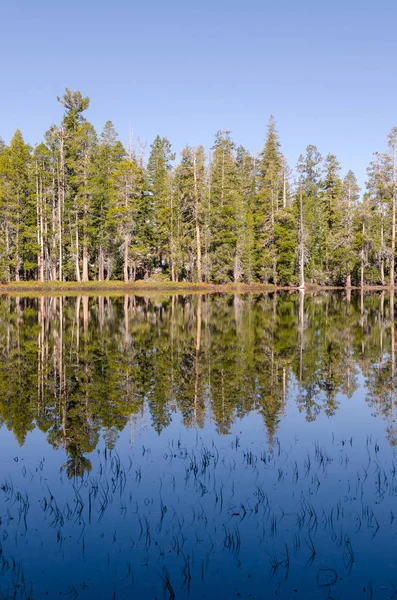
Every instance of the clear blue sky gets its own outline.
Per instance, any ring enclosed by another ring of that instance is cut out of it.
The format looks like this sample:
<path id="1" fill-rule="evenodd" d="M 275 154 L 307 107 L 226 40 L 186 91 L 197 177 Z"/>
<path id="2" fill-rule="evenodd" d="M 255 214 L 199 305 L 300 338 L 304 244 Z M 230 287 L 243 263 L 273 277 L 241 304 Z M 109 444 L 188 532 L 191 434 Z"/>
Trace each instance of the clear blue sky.
<path id="1" fill-rule="evenodd" d="M 344 171 L 352 167 L 363 184 L 367 165 L 374 151 L 384 149 L 387 133 L 397 122 L 397 0 L 391 0 L 277 0 L 202 0 L 198 1 L 72 0 L 63 3 L 53 0 L 0 0 L 0 47 L 2 59 L 0 81 L 0 135 L 8 142 L 16 126 L 20 128 L 29 144 L 38 142 L 51 123 L 61 121 L 62 108 L 55 99 L 67 87 L 80 90 L 92 99 L 87 117 L 99 130 L 107 119 L 112 119 L 123 141 L 127 143 L 129 127 L 150 145 L 156 134 L 168 137 L 177 153 L 186 144 L 211 146 L 217 129 L 230 129 L 235 139 L 253 152 L 261 150 L 269 114 L 275 115 L 284 152 L 293 168 L 307 144 L 316 144 L 323 154 L 333 152 L 339 157 Z"/>

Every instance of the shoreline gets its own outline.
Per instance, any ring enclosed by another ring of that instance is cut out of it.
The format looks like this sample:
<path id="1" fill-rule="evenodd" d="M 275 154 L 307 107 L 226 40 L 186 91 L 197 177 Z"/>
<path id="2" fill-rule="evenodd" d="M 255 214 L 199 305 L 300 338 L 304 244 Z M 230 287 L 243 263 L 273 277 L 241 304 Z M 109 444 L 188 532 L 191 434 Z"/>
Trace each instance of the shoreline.
<path id="1" fill-rule="evenodd" d="M 100 282 L 96 281 L 82 282 L 54 282 L 23 281 L 0 284 L 0 295 L 29 294 L 54 294 L 58 295 L 81 294 L 91 294 L 144 295 L 152 293 L 181 294 L 202 294 L 231 293 L 252 294 L 285 292 L 296 293 L 302 291 L 296 286 L 275 286 L 271 284 L 254 283 L 250 284 L 218 284 L 175 282 L 146 282 L 142 281 L 125 283 L 121 281 Z M 308 284 L 303 291 L 306 294 L 333 291 L 355 292 L 363 290 L 364 292 L 383 291 L 391 291 L 392 287 L 379 285 L 353 286 L 349 288 L 342 286 L 329 286 L 313 284 Z"/>

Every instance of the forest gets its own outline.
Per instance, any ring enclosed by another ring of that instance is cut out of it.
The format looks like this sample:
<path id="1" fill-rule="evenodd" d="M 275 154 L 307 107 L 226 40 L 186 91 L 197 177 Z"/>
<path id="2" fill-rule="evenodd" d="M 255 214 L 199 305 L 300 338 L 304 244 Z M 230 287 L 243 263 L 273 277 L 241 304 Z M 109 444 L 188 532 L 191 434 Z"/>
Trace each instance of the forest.
<path id="1" fill-rule="evenodd" d="M 42 141 L 33 148 L 25 142 L 21 131 L 17 129 L 8 146 L 0 139 L 0 281 L 4 283 L 23 280 L 52 281 L 179 281 L 218 284 L 231 283 L 260 283 L 304 288 L 306 284 L 352 286 L 378 285 L 395 287 L 396 209 L 396 162 L 397 128 L 392 129 L 385 143 L 385 152 L 375 154 L 367 170 L 366 190 L 361 194 L 354 172 L 350 171 L 343 175 L 337 157 L 331 153 L 323 157 L 315 145 L 308 145 L 293 171 L 283 155 L 274 117 L 270 117 L 262 151 L 256 157 L 233 141 L 230 131 L 217 131 L 212 149 L 207 151 L 201 146 L 183 148 L 178 161 L 168 138 L 156 136 L 146 156 L 145 145 L 130 143 L 127 150 L 121 143 L 111 121 L 107 121 L 99 135 L 84 116 L 91 100 L 80 93 L 67 89 L 58 100 L 65 108 L 62 122 L 49 128 Z"/>

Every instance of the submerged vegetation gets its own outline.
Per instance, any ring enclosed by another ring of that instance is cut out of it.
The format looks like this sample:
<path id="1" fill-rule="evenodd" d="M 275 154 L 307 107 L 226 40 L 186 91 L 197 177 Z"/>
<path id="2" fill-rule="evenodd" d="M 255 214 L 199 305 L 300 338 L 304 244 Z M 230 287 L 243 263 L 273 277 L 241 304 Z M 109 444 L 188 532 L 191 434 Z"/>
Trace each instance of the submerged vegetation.
<path id="1" fill-rule="evenodd" d="M 20 130 L 16 131 L 8 146 L 0 139 L 0 281 L 38 280 L 52 282 L 106 280 L 173 282 L 179 281 L 217 284 L 258 282 L 280 286 L 331 285 L 394 285 L 396 232 L 396 159 L 397 127 L 390 131 L 386 153 L 377 153 L 369 166 L 366 190 L 362 197 L 354 175 L 350 170 L 343 176 L 336 156 L 328 153 L 324 158 L 314 145 L 308 145 L 293 173 L 283 156 L 274 118 L 270 118 L 263 150 L 256 157 L 233 141 L 230 131 L 218 131 L 212 149 L 206 152 L 202 146 L 184 148 L 178 162 L 168 139 L 158 135 L 152 144 L 146 162 L 144 145 L 131 142 L 128 150 L 123 147 L 111 122 L 107 122 L 99 135 L 84 116 L 89 106 L 89 98 L 68 89 L 58 99 L 65 109 L 62 123 L 51 126 L 40 143 L 33 148 L 26 144 Z"/>
<path id="2" fill-rule="evenodd" d="M 394 544 L 396 533 L 395 326 L 394 293 L 367 294 L 322 292 L 315 295 L 283 292 L 279 294 L 159 296 L 0 297 L 0 527 L 0 598 L 21 600 L 62 597 L 88 599 L 100 598 L 215 598 L 235 598 L 271 596 L 282 598 L 394 598 L 397 593 Z"/>
<path id="3" fill-rule="evenodd" d="M 0 503 L 3 534 L 0 552 L 0 594 L 2 598 L 30 600 L 46 597 L 97 598 L 193 598 L 215 598 L 221 585 L 223 598 L 259 597 L 263 594 L 284 598 L 334 597 L 393 598 L 396 593 L 396 576 L 390 565 L 394 561 L 396 466 L 394 453 L 371 437 L 358 440 L 330 434 L 318 443 L 291 439 L 285 448 L 277 438 L 270 449 L 244 431 L 227 437 L 227 445 L 217 436 L 187 432 L 157 441 L 152 436 L 142 437 L 136 445 L 125 447 L 122 455 L 103 446 L 93 455 L 93 471 L 70 481 L 44 461 L 27 456 L 6 466 L 10 471 L 0 482 Z"/>

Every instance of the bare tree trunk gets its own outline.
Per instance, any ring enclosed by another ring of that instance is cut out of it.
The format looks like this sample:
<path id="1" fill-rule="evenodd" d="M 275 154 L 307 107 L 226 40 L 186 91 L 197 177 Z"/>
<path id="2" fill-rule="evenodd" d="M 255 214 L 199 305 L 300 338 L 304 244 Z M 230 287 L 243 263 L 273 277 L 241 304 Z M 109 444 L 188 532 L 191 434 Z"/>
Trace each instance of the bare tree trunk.
<path id="1" fill-rule="evenodd" d="M 42 283 L 45 279 L 45 263 L 44 240 L 44 232 L 43 211 L 43 207 L 44 203 L 43 196 L 43 185 L 41 177 L 40 180 L 40 184 L 39 197 L 40 201 L 39 222 L 39 229 L 40 235 L 39 234 L 40 249 L 40 280 Z"/>
<path id="2" fill-rule="evenodd" d="M 15 270 L 15 281 L 20 281 L 20 277 L 19 273 L 21 264 L 21 261 L 19 253 L 19 217 L 18 220 L 16 234 L 16 238 L 15 249 L 16 247 L 15 255 L 16 259 Z"/>
<path id="3" fill-rule="evenodd" d="M 52 184 L 52 197 L 51 216 L 51 220 L 52 232 L 56 233 L 57 229 L 57 199 L 59 203 L 59 193 L 60 188 L 59 175 L 58 173 L 58 196 L 56 200 L 56 192 L 55 175 Z M 51 272 L 51 280 L 54 281 L 57 279 L 57 246 L 56 237 L 54 234 L 52 237 L 52 242 L 50 254 Z"/>
<path id="4" fill-rule="evenodd" d="M 87 240 L 85 240 L 83 248 L 83 264 L 82 281 L 85 282 L 89 281 L 88 268 L 88 263 L 89 259 L 88 254 Z"/>
<path id="5" fill-rule="evenodd" d="M 363 290 L 364 286 L 364 260 L 362 257 L 361 261 L 360 274 L 360 286 Z"/>
<path id="6" fill-rule="evenodd" d="M 202 269 L 201 246 L 201 234 L 200 230 L 199 209 L 199 196 L 197 176 L 197 167 L 196 152 L 197 151 L 193 150 L 193 166 L 194 178 L 195 200 L 195 216 L 196 238 L 197 265 L 197 279 L 200 284 L 202 281 Z"/>
<path id="7" fill-rule="evenodd" d="M 361 290 L 363 290 L 364 286 L 364 269 L 365 257 L 364 246 L 361 251 L 361 257 L 360 276 L 360 280 Z M 362 228 L 362 233 L 363 239 L 364 241 L 365 231 L 365 223 L 363 219 Z"/>
<path id="8" fill-rule="evenodd" d="M 35 164 L 36 165 L 35 172 L 36 194 L 36 230 L 37 246 L 40 247 L 40 238 L 39 225 L 40 221 L 39 214 L 39 186 L 38 173 L 37 160 Z M 40 250 L 37 255 L 37 269 L 38 277 L 40 280 Z"/>
<path id="9" fill-rule="evenodd" d="M 124 266 L 123 264 L 124 281 L 127 283 L 129 279 L 128 274 L 128 267 L 129 251 L 128 250 L 129 242 L 127 234 L 125 237 L 124 248 Z"/>
<path id="10" fill-rule="evenodd" d="M 88 191 L 87 189 L 88 185 L 87 181 L 88 163 L 89 159 L 87 151 L 84 158 L 84 184 L 85 190 L 84 195 L 83 218 L 84 216 L 83 225 L 83 262 L 82 281 L 86 283 L 89 279 L 89 268 L 88 239 L 87 228 L 88 206 Z"/>
<path id="11" fill-rule="evenodd" d="M 62 218 L 64 205 L 65 193 L 65 176 L 64 143 L 64 133 L 61 129 L 60 140 L 60 163 L 58 187 L 58 228 L 59 250 L 59 280 L 62 281 L 63 279 L 63 250 L 62 246 L 63 242 L 62 237 L 62 231 L 63 227 Z"/>
<path id="12" fill-rule="evenodd" d="M 242 269 L 241 265 L 240 250 L 239 243 L 237 243 L 237 245 L 234 263 L 234 274 L 233 272 L 234 279 L 234 283 L 238 283 L 240 280 Z"/>
<path id="13" fill-rule="evenodd" d="M 385 284 L 384 264 L 384 259 L 385 258 L 381 257 L 380 266 L 380 271 L 381 285 L 384 286 Z"/>
<path id="14" fill-rule="evenodd" d="M 44 281 L 44 260 L 43 251 L 42 212 L 42 205 L 41 182 L 41 177 L 39 182 L 38 166 L 36 161 L 36 221 L 37 239 L 37 243 L 39 250 L 37 258 L 38 279 L 42 282 Z"/>
<path id="15" fill-rule="evenodd" d="M 79 282 L 81 281 L 80 269 L 79 258 L 80 251 L 79 246 L 79 235 L 78 228 L 77 211 L 76 214 L 76 220 L 75 241 L 76 245 L 75 256 L 75 265 L 76 277 L 76 281 Z"/>
<path id="16" fill-rule="evenodd" d="M 348 221 L 347 225 L 348 235 L 348 242 L 349 248 L 350 250 L 351 242 L 351 220 L 352 222 L 351 215 L 351 188 L 350 183 L 349 181 L 348 196 Z M 350 260 L 349 258 L 348 272 L 346 278 L 346 288 L 351 288 L 351 269 Z"/>
<path id="17" fill-rule="evenodd" d="M 380 265 L 380 269 L 381 285 L 384 286 L 385 284 L 384 263 L 383 248 L 384 250 L 384 222 L 383 205 L 383 201 L 382 199 L 381 208 L 381 252 Z"/>
<path id="18" fill-rule="evenodd" d="M 350 271 L 347 275 L 346 280 L 346 288 L 350 288 L 352 287 L 351 284 L 351 275 Z"/>
<path id="19" fill-rule="evenodd" d="M 171 274 L 171 278 L 172 282 L 175 282 L 175 248 L 174 229 L 174 225 L 173 202 L 173 193 L 172 178 L 170 178 L 170 214 L 171 218 L 170 231 L 170 254 Z"/>
<path id="20" fill-rule="evenodd" d="M 103 281 L 104 279 L 104 253 L 102 245 L 101 244 L 99 248 L 98 259 L 98 281 Z"/>
<path id="21" fill-rule="evenodd" d="M 303 211 L 303 203 L 302 192 L 302 188 L 300 185 L 299 198 L 300 225 L 299 228 L 299 289 L 305 289 L 304 268 L 304 234 Z"/>
<path id="22" fill-rule="evenodd" d="M 6 247 L 6 255 L 9 260 L 9 258 L 10 247 L 9 234 L 9 230 L 8 223 L 7 221 L 5 227 Z M 7 274 L 6 276 L 7 282 L 10 282 L 11 277 L 10 274 L 10 266 L 9 261 L 8 259 L 7 261 Z"/>

